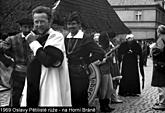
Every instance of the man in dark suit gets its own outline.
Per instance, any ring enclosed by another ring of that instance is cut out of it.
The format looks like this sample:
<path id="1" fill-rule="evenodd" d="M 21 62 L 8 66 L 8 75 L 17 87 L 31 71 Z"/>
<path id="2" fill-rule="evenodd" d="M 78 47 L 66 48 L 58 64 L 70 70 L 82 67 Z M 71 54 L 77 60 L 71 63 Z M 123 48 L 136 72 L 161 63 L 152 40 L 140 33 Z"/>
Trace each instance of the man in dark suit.
<path id="1" fill-rule="evenodd" d="M 11 82 L 11 87 L 12 91 L 11 96 L 10 106 L 15 107 L 19 107 L 20 105 L 20 101 L 24 85 L 26 73 L 26 67 L 29 61 L 29 55 L 28 50 L 30 50 L 25 39 L 26 35 L 30 32 L 33 24 L 33 22 L 32 20 L 27 18 L 23 18 L 23 19 L 17 21 L 20 27 L 20 30 L 21 32 L 13 36 L 8 37 L 3 43 L 2 45 L 2 49 L 6 52 L 5 53 L 14 59 L 14 67 L 13 71 L 11 75 L 11 79 L 10 84 Z"/>

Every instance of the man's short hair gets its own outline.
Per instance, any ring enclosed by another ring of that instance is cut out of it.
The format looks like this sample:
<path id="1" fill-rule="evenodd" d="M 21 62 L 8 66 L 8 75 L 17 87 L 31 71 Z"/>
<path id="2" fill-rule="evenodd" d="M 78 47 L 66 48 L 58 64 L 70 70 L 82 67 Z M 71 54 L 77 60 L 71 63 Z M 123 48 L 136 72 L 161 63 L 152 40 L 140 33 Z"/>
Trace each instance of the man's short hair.
<path id="1" fill-rule="evenodd" d="M 39 6 L 37 7 L 35 9 L 34 8 L 32 12 L 32 16 L 36 13 L 46 13 L 48 17 L 49 22 L 52 18 L 52 12 L 51 8 L 44 6 Z"/>
<path id="2" fill-rule="evenodd" d="M 71 12 L 68 16 L 67 18 L 67 22 L 76 21 L 77 23 L 81 23 L 80 15 L 79 12 L 75 11 L 73 12 Z"/>

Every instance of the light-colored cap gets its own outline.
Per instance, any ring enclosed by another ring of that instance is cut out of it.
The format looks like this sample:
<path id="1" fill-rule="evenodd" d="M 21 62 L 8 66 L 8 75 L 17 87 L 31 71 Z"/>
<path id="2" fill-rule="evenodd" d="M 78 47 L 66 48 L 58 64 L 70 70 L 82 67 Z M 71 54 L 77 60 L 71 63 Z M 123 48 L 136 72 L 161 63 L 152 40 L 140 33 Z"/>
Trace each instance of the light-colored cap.
<path id="1" fill-rule="evenodd" d="M 95 33 L 94 36 L 94 40 L 98 41 L 99 39 L 100 33 Z"/>
<path id="2" fill-rule="evenodd" d="M 126 40 L 130 38 L 132 38 L 133 40 L 134 36 L 133 34 L 129 34 L 127 35 L 126 36 Z"/>

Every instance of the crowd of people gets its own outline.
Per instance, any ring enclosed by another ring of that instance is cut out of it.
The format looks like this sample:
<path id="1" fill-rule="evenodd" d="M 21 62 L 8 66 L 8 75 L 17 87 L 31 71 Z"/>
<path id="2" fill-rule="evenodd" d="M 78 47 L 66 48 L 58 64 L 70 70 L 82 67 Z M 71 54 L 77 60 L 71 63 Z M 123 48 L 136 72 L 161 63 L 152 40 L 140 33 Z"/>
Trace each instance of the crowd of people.
<path id="1" fill-rule="evenodd" d="M 11 73 L 10 81 L 10 85 L 3 86 L 10 87 L 11 91 L 10 107 L 19 107 L 24 106 L 31 107 L 54 106 L 84 107 L 89 107 L 88 100 L 89 77 L 91 73 L 89 67 L 90 63 L 96 62 L 99 68 L 101 81 L 98 93 L 100 108 L 101 111 L 110 112 L 116 109 L 109 106 L 110 104 L 123 103 L 119 96 L 139 96 L 144 86 L 145 78 L 143 66 L 147 66 L 147 58 L 151 52 L 154 64 L 152 87 L 153 86 L 159 87 L 159 102 L 152 108 L 157 109 L 165 109 L 165 100 L 164 81 L 165 68 L 164 50 L 165 40 L 165 26 L 162 25 L 158 27 L 157 33 L 159 38 L 150 52 L 149 46 L 144 42 L 140 44 L 134 38 L 134 34 L 128 34 L 125 39 L 125 41 L 119 44 L 115 44 L 113 39 L 117 35 L 113 32 L 100 32 L 96 39 L 93 34 L 84 29 L 83 29 L 79 12 L 76 11 L 69 14 L 66 20 L 66 29 L 68 32 L 66 36 L 61 32 L 56 30 L 51 27 L 53 18 L 51 8 L 43 6 L 39 6 L 32 10 L 32 18 L 24 18 L 16 22 L 19 24 L 21 33 L 8 37 L 0 42 L 0 61 L 6 68 L 11 67 L 13 68 Z M 142 78 L 142 86 L 140 83 L 140 74 Z"/>

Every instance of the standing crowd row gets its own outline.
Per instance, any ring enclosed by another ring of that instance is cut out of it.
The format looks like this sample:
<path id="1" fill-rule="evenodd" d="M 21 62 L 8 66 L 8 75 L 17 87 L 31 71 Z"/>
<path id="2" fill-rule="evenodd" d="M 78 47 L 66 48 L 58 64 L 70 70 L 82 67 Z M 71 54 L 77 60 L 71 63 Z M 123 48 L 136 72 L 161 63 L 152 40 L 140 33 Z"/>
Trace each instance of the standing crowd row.
<path id="1" fill-rule="evenodd" d="M 109 33 L 105 32 L 100 33 L 99 38 L 95 38 L 91 33 L 83 29 L 82 30 L 80 16 L 78 12 L 73 12 L 67 17 L 66 24 L 67 29 L 69 32 L 65 37 L 62 33 L 51 28 L 52 16 L 52 12 L 50 8 L 42 6 L 37 6 L 32 12 L 32 19 L 23 19 L 17 22 L 20 26 L 21 33 L 9 37 L 4 41 L 0 41 L 0 59 L 6 67 L 12 66 L 13 68 L 10 81 L 11 91 L 10 107 L 16 107 L 25 106 L 29 107 L 50 106 L 57 106 L 88 107 L 88 96 L 89 78 L 90 72 L 89 65 L 95 62 L 98 67 L 99 67 L 101 75 L 101 81 L 99 93 L 100 110 L 110 112 L 115 110 L 108 105 L 111 103 L 122 103 L 117 94 L 117 87 L 119 84 L 119 90 L 118 94 L 121 96 L 138 96 L 141 92 L 141 87 L 139 75 L 142 75 L 142 88 L 144 88 L 144 68 L 143 70 L 144 62 L 142 52 L 142 47 L 134 39 L 134 35 L 130 34 L 126 36 L 126 41 L 118 45 L 113 44 L 112 40 L 115 36 L 114 32 Z M 156 43 L 153 50 L 154 64 L 157 64 L 156 60 L 160 59 L 159 55 L 164 47 L 163 43 L 165 39 L 164 34 L 158 42 L 162 41 L 160 46 Z M 165 34 L 165 27 L 158 28 L 158 32 Z M 153 81 L 153 86 L 161 87 L 157 83 Z M 157 77 L 160 73 L 165 74 L 162 70 L 157 73 Z M 160 90 L 165 92 L 163 88 Z M 154 69 L 154 75 L 156 73 Z"/>

